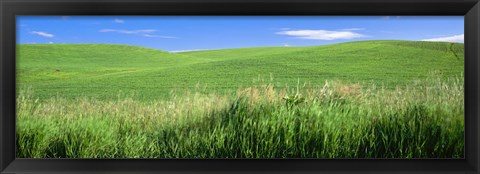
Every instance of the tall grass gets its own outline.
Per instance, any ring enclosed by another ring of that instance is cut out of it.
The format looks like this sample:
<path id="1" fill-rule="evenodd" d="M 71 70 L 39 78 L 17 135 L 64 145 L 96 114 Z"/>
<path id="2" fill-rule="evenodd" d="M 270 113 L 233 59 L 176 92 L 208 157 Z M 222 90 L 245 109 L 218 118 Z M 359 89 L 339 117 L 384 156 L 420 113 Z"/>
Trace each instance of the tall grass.
<path id="1" fill-rule="evenodd" d="M 206 94 L 196 91 L 178 96 L 172 93 L 172 100 L 138 101 L 132 98 L 122 98 L 107 101 L 90 98 L 66 99 L 60 96 L 41 101 L 32 97 L 32 90 L 24 90 L 17 96 L 17 157 L 22 158 L 453 158 L 460 158 L 464 156 L 464 127 L 463 78 L 447 79 L 432 79 L 414 82 L 407 86 L 400 86 L 394 90 L 388 90 L 380 86 L 360 84 L 350 84 L 338 82 L 327 82 L 322 86 L 313 86 L 306 84 L 299 84 L 293 87 L 281 87 L 270 84 L 260 85 L 239 89 L 232 95 L 219 94 L 213 92 Z M 284 96 L 296 96 L 303 101 L 289 105 Z"/>

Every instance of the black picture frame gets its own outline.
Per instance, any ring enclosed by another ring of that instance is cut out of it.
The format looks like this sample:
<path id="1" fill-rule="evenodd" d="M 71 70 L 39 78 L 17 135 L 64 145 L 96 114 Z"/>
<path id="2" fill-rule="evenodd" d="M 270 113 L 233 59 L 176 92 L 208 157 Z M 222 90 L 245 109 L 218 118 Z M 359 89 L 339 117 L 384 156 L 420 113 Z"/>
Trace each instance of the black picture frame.
<path id="1" fill-rule="evenodd" d="M 0 0 L 0 9 L 1 15 L 0 26 L 0 71 L 0 173 L 365 173 L 460 173 L 474 174 L 480 172 L 480 153 L 479 84 L 480 65 L 478 60 L 480 56 L 480 5 L 479 0 L 202 0 L 48 0 Z M 15 77 L 16 66 L 15 62 L 16 34 L 15 16 L 19 15 L 459 15 L 465 17 L 465 159 L 459 159 L 15 159 L 15 106 L 16 84 Z"/>

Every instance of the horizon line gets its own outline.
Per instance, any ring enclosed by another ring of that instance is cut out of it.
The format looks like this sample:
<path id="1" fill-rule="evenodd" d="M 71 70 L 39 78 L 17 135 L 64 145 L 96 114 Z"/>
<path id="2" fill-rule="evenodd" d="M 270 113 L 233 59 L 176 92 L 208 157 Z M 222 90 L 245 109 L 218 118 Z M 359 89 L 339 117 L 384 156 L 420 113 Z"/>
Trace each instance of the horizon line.
<path id="1" fill-rule="evenodd" d="M 418 42 L 431 42 L 444 43 L 448 43 L 465 44 L 462 42 L 456 42 L 440 41 L 418 40 L 411 40 L 391 39 L 381 39 L 377 40 L 366 40 L 350 41 L 334 43 L 326 44 L 315 45 L 303 46 L 286 45 L 258 46 L 237 47 L 221 48 L 205 48 L 195 49 L 173 50 L 166 50 L 145 46 L 128 44 L 114 43 L 16 43 L 16 45 L 121 45 L 126 46 L 139 47 L 151 49 L 173 53 L 195 52 L 198 51 L 211 51 L 218 50 L 235 49 L 256 48 L 277 47 L 308 47 L 323 46 L 339 44 L 350 43 L 360 42 L 377 41 L 397 41 Z"/>

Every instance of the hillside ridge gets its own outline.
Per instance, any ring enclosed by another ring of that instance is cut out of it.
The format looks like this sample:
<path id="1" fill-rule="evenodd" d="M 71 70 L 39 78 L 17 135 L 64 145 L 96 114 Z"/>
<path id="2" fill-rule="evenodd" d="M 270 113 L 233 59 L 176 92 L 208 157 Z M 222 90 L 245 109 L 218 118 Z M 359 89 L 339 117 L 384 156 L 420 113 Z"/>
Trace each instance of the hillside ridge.
<path id="1" fill-rule="evenodd" d="M 404 85 L 416 80 L 422 80 L 435 73 L 441 78 L 452 78 L 460 76 L 463 71 L 463 44 L 454 44 L 459 51 L 454 54 L 448 51 L 450 43 L 401 41 L 392 41 L 367 41 L 349 42 L 319 46 L 297 47 L 266 47 L 230 49 L 175 53 L 171 53 L 159 50 L 127 45 L 89 44 L 71 45 L 65 44 L 19 45 L 17 60 L 17 87 L 22 88 L 30 88 L 41 92 L 37 94 L 40 98 L 59 94 L 69 97 L 81 96 L 85 95 L 99 97 L 115 96 L 118 91 L 131 91 L 140 94 L 140 97 L 151 98 L 168 96 L 171 90 L 177 89 L 182 91 L 195 89 L 196 86 L 206 86 L 207 91 L 225 92 L 244 87 L 254 86 L 260 83 L 270 83 L 276 86 L 295 86 L 299 81 L 316 85 L 322 85 L 327 81 L 342 81 L 346 83 L 371 83 L 393 89 L 398 85 Z"/>

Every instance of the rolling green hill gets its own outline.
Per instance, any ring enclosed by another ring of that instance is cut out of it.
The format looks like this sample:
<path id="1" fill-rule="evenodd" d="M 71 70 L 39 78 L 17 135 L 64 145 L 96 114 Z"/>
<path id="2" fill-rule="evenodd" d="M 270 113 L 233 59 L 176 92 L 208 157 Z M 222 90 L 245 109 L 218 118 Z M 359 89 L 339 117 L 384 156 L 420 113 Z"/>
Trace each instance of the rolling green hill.
<path id="1" fill-rule="evenodd" d="M 177 53 L 124 45 L 99 45 L 81 44 L 18 45 L 17 78 L 18 88 L 16 120 L 16 158 L 23 158 L 464 158 L 464 113 L 463 44 L 401 41 L 363 41 L 310 47 L 270 47 L 215 50 Z M 182 94 L 185 90 L 192 93 Z"/>
<path id="2" fill-rule="evenodd" d="M 388 89 L 406 85 L 416 80 L 422 80 L 433 74 L 443 77 L 461 76 L 463 69 L 463 44 L 456 44 L 452 46 L 448 43 L 432 42 L 392 41 L 360 41 L 320 46 L 306 47 L 267 47 L 215 50 L 174 53 L 140 47 L 123 45 L 91 44 L 29 44 L 17 46 L 17 78 L 18 88 L 22 90 L 29 88 L 34 91 L 34 96 L 43 99 L 59 95 L 71 98 L 84 96 L 104 99 L 133 94 L 139 99 L 156 99 L 168 97 L 171 90 L 181 91 L 185 89 L 192 90 L 200 87 L 210 91 L 222 92 L 235 90 L 241 87 L 247 87 L 269 82 L 277 87 L 295 86 L 298 81 L 315 85 L 322 85 L 326 80 L 353 83 L 385 85 Z"/>

